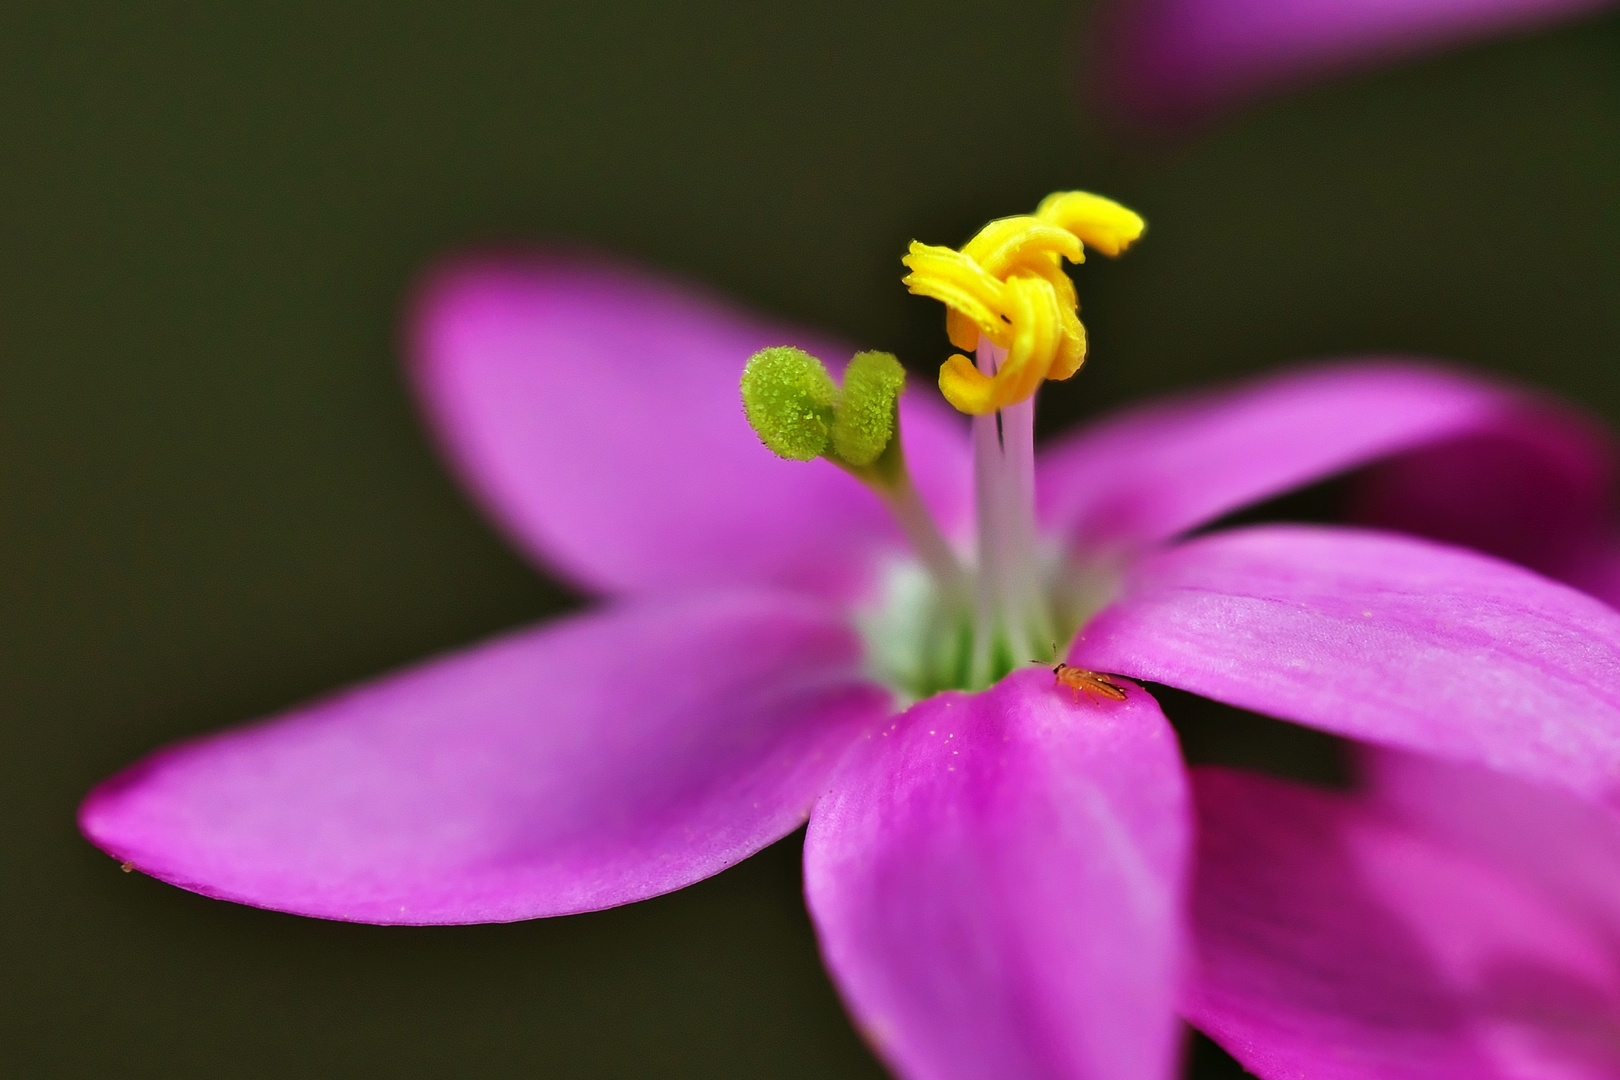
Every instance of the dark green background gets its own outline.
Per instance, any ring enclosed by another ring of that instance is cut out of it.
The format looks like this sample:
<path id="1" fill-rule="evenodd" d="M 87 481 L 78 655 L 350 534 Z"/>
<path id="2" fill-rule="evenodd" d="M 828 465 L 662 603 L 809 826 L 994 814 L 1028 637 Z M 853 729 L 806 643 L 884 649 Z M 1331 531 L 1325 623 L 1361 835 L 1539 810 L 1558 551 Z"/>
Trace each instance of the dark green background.
<path id="1" fill-rule="evenodd" d="M 958 243 L 983 219 L 1028 208 L 1048 190 L 1079 186 L 1109 192 L 1145 212 L 1152 235 L 1129 259 L 1080 271 L 1094 360 L 1084 376 L 1048 395 L 1046 420 L 1081 415 L 1143 394 L 1316 355 L 1378 349 L 1442 353 L 1538 382 L 1620 418 L 1620 20 L 1477 48 L 1298 96 L 1179 145 L 1132 143 L 1100 130 L 1075 98 L 1077 12 L 1069 2 L 565 5 L 558 3 L 129 5 L 52 2 L 0 10 L 0 860 L 0 1056 L 16 1075 L 48 1077 L 875 1077 L 821 973 L 798 895 L 795 840 L 688 892 L 605 914 L 496 927 L 412 931 L 320 923 L 208 901 L 119 869 L 76 836 L 72 811 L 90 784 L 161 742 L 251 716 L 574 603 L 502 546 L 457 492 L 425 442 L 397 374 L 396 322 L 407 283 L 436 254 L 478 241 L 575 237 L 694 276 L 782 315 L 827 325 L 928 371 L 946 350 L 937 306 L 904 294 L 897 258 L 910 237 Z"/>

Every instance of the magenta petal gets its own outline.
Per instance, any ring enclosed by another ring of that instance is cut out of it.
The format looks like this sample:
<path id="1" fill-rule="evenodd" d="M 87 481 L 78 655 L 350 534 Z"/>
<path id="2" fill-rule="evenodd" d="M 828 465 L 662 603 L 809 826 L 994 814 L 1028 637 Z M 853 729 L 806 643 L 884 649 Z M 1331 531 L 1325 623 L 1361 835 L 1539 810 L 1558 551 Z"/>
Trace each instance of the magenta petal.
<path id="1" fill-rule="evenodd" d="M 826 608 L 791 596 L 751 594 L 623 607 L 509 635 L 360 687 L 278 718 L 163 750 L 96 788 L 81 807 L 81 828 L 94 843 L 144 872 L 204 894 L 301 914 L 365 922 L 418 924 L 504 921 L 608 907 L 672 890 L 717 872 L 791 831 L 804 820 L 832 765 L 864 725 L 882 721 L 889 695 L 861 681 L 859 642 Z"/>
<path id="2" fill-rule="evenodd" d="M 1409 823 L 1459 849 L 1467 850 L 1554 895 L 1565 908 L 1599 926 L 1620 948 L 1620 814 L 1610 807 L 1572 797 L 1558 789 L 1529 783 L 1491 770 L 1390 750 L 1363 748 L 1358 771 L 1372 797 Z"/>
<path id="3" fill-rule="evenodd" d="M 1614 0 L 1112 0 L 1097 22 L 1096 50 L 1102 94 L 1118 112 L 1139 122 L 1168 127 L 1181 126 L 1258 97 L 1333 76 L 1463 44 L 1495 34 L 1532 29 L 1610 7 Z"/>
<path id="4" fill-rule="evenodd" d="M 1490 437 L 1505 447 L 1509 462 L 1525 459 L 1525 469 L 1590 502 L 1589 493 L 1608 476 L 1610 447 L 1567 413 L 1521 394 L 1435 367 L 1389 360 L 1310 367 L 1230 388 L 1154 404 L 1090 425 L 1043 452 L 1038 492 L 1043 528 L 1093 552 L 1129 550 L 1178 535 L 1244 506 L 1376 460 L 1464 436 Z"/>
<path id="5" fill-rule="evenodd" d="M 691 287 L 598 258 L 552 253 L 455 265 L 431 280 L 417 307 L 413 332 L 414 376 L 421 401 L 450 459 L 492 516 L 524 550 L 592 587 L 612 591 L 750 583 L 779 584 L 847 595 L 864 581 L 873 551 L 902 543 L 881 503 L 857 481 L 826 461 L 782 461 L 762 446 L 742 415 L 738 381 L 747 358 L 764 345 L 799 344 L 838 370 L 854 351 L 795 328 L 758 321 Z M 917 485 L 950 531 L 967 521 L 970 494 L 966 431 L 925 389 L 909 393 L 903 407 L 903 432 Z"/>
<path id="6" fill-rule="evenodd" d="M 813 813 L 806 845 L 806 891 L 827 962 L 859 1025 L 880 1053 L 907 1080 L 1072 1078 L 1078 1080 L 1168 1080 L 1175 1062 L 1177 1042 L 1172 1010 L 1180 936 L 1180 894 L 1188 837 L 1185 784 L 1175 739 L 1152 697 L 1133 687 L 1125 703 L 1076 702 L 1044 672 L 1017 673 L 982 694 L 947 693 L 920 703 L 862 744 Z"/>
<path id="7" fill-rule="evenodd" d="M 1156 681 L 1256 711 L 1359 739 L 1488 766 L 1595 797 L 1620 795 L 1620 612 L 1576 590 L 1490 557 L 1409 538 L 1350 529 L 1274 526 L 1210 535 L 1150 556 L 1133 568 L 1120 599 L 1087 626 L 1073 648 L 1073 660 L 1086 667 Z"/>
<path id="8" fill-rule="evenodd" d="M 1186 1016 L 1265 1080 L 1596 1080 L 1620 1075 L 1620 954 L 1614 938 L 1569 912 L 1556 895 L 1357 798 L 1231 772 L 1195 770 L 1199 834 L 1193 913 L 1195 966 L 1184 1006 Z"/>

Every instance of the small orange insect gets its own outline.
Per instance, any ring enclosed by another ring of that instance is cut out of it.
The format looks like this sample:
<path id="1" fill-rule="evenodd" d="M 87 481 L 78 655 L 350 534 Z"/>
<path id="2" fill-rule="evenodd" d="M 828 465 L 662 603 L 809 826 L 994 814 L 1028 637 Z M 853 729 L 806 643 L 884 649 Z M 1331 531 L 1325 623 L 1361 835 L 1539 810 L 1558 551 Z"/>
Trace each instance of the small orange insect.
<path id="1" fill-rule="evenodd" d="M 1108 675 L 1070 665 L 1059 661 L 1052 669 L 1055 678 L 1053 686 L 1065 686 L 1069 688 L 1074 702 L 1078 704 L 1078 694 L 1083 691 L 1096 703 L 1103 700 L 1122 701 L 1127 699 L 1127 690 L 1113 681 Z M 1054 642 L 1053 653 L 1055 659 L 1057 649 Z M 1045 661 L 1030 661 L 1044 665 Z"/>

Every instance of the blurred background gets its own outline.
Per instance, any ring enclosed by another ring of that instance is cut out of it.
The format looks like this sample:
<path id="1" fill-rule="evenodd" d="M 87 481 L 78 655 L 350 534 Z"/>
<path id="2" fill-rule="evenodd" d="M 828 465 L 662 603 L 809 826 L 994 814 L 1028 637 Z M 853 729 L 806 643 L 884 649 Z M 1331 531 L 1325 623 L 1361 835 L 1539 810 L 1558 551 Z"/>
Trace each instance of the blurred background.
<path id="1" fill-rule="evenodd" d="M 129 873 L 78 838 L 73 809 L 91 784 L 161 743 L 280 709 L 305 697 L 581 602 L 508 551 L 456 489 L 425 439 L 399 375 L 398 317 L 411 284 L 437 256 L 470 245 L 569 238 L 658 265 L 932 371 L 947 350 L 938 305 L 905 294 L 898 259 L 909 238 L 958 244 L 987 218 L 1026 210 L 1050 190 L 1080 186 L 1114 195 L 1149 218 L 1149 238 L 1118 265 L 1095 259 L 1077 275 L 1094 357 L 1081 377 L 1044 395 L 1045 429 L 1153 392 L 1264 370 L 1298 358 L 1382 351 L 1444 355 L 1547 387 L 1620 421 L 1620 18 L 1493 42 L 1290 96 L 1169 142 L 1102 125 L 1081 95 L 1083 7 L 1067 0 L 755 3 L 147 4 L 57 2 L 0 9 L 0 992 L 0 1056 L 26 1077 L 880 1077 L 822 974 L 799 892 L 797 836 L 689 891 L 607 913 L 502 926 L 405 930 L 322 923 L 210 901 Z M 1239 1074 L 1205 1047 L 1200 1076 Z"/>

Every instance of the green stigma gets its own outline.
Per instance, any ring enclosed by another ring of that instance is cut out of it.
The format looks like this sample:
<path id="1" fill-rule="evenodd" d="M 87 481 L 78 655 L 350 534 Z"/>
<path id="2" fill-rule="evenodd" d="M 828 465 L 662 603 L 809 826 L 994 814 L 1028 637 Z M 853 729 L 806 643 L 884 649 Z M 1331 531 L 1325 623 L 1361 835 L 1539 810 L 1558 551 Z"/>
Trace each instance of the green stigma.
<path id="1" fill-rule="evenodd" d="M 840 401 L 836 409 L 832 435 L 833 452 L 841 460 L 855 466 L 866 466 L 875 461 L 888 447 L 894 435 L 898 399 L 904 388 L 905 371 L 893 355 L 869 350 L 855 355 L 845 371 Z"/>
<path id="2" fill-rule="evenodd" d="M 898 399 L 904 388 L 905 372 L 893 355 L 877 352 L 858 353 L 847 366 L 841 390 L 833 381 L 822 362 L 802 350 L 788 346 L 765 348 L 749 359 L 742 376 L 741 393 L 747 421 L 767 448 L 783 458 L 806 461 L 821 457 L 859 473 L 869 470 L 896 441 Z"/>
<path id="3" fill-rule="evenodd" d="M 741 393 L 747 421 L 768 449 L 788 460 L 810 461 L 822 455 L 831 440 L 839 391 L 821 361 L 794 347 L 782 346 L 763 349 L 749 359 L 741 378 Z"/>

